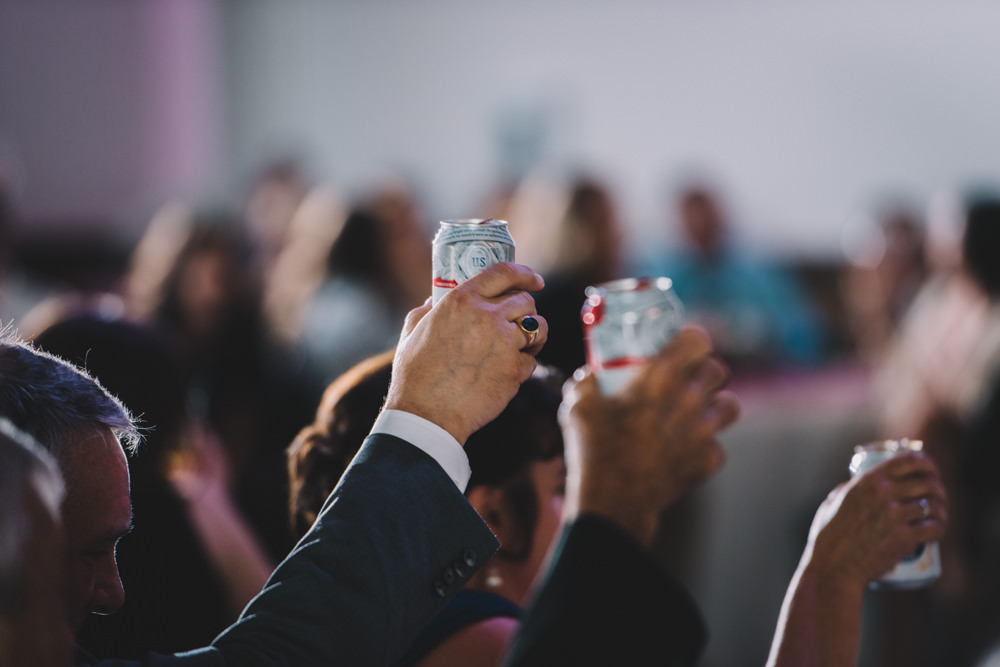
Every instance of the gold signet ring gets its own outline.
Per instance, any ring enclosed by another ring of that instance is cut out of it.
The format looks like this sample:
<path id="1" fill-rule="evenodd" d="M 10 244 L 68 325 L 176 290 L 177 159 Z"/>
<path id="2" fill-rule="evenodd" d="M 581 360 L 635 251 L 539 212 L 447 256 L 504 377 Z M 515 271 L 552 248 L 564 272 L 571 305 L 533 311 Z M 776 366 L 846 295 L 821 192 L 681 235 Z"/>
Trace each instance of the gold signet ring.
<path id="1" fill-rule="evenodd" d="M 528 315 L 519 320 L 518 325 L 521 330 L 527 335 L 527 346 L 531 346 L 536 339 L 539 327 L 539 322 L 535 317 Z"/>

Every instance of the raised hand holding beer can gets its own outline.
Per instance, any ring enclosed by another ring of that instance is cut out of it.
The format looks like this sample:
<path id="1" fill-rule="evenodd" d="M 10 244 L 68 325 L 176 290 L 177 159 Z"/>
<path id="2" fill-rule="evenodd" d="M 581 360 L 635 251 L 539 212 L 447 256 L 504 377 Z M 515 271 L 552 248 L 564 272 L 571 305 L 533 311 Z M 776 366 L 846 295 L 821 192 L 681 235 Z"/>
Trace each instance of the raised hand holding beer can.
<path id="1" fill-rule="evenodd" d="M 920 544 L 914 552 L 902 558 L 890 572 L 870 584 L 871 589 L 914 589 L 928 586 L 938 579 L 941 573 L 940 557 L 938 543 Z M 879 463 L 910 451 L 922 451 L 923 441 L 904 438 L 898 440 L 886 440 L 856 446 L 848 469 L 854 475 L 860 475 Z M 927 505 L 923 505 L 926 519 Z"/>
<path id="2" fill-rule="evenodd" d="M 585 302 L 581 312 L 588 364 L 595 373 L 601 391 L 606 395 L 616 393 L 646 360 L 657 353 L 681 327 L 684 317 L 683 308 L 672 287 L 672 279 L 665 277 L 650 278 L 644 277 L 611 281 L 587 288 Z"/>

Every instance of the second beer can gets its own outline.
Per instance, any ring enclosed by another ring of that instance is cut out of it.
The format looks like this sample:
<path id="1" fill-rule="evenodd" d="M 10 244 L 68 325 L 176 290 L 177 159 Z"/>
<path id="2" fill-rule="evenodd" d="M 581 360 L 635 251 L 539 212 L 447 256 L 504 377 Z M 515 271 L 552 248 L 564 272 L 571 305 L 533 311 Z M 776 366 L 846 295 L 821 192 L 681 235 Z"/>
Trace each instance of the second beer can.
<path id="1" fill-rule="evenodd" d="M 940 577 L 941 570 L 938 543 L 920 544 L 916 550 L 899 561 L 892 571 L 870 584 L 871 589 L 914 589 L 928 586 Z M 903 439 L 897 440 L 885 440 L 857 446 L 852 457 L 849 468 L 852 474 L 859 475 L 881 462 L 910 451 L 922 451 L 923 441 Z"/>
<path id="2" fill-rule="evenodd" d="M 581 312 L 585 340 L 587 363 L 595 373 L 602 393 L 609 394 L 617 392 L 646 360 L 657 353 L 683 324 L 683 308 L 672 287 L 672 279 L 665 277 L 652 278 L 644 277 L 622 279 L 587 287 L 585 302 Z"/>
<path id="3" fill-rule="evenodd" d="M 435 303 L 457 285 L 496 263 L 514 261 L 514 242 L 508 230 L 508 223 L 502 220 L 490 219 L 443 220 L 432 242 L 432 298 Z"/>

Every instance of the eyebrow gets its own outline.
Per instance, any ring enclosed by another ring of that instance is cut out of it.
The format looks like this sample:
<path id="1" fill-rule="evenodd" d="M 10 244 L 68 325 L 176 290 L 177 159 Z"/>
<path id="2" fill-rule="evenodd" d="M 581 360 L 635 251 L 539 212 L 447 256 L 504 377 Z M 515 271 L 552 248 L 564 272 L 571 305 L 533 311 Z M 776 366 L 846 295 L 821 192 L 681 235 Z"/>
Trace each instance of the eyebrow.
<path id="1" fill-rule="evenodd" d="M 134 531 L 134 515 L 131 515 L 127 527 L 122 530 L 116 530 L 110 531 L 91 540 L 89 544 L 94 545 L 115 544 L 123 538 Z"/>

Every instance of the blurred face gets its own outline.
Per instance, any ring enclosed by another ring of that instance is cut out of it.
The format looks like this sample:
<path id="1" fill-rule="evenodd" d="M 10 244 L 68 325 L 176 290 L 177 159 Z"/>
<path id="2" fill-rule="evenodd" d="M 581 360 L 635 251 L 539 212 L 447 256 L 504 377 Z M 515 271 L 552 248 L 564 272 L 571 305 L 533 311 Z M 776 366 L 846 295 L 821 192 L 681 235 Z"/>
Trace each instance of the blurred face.
<path id="1" fill-rule="evenodd" d="M 208 336 L 215 331 L 224 317 L 235 290 L 234 272 L 228 260 L 221 253 L 208 250 L 191 256 L 180 278 L 179 295 L 188 325 L 192 333 Z"/>
<path id="2" fill-rule="evenodd" d="M 711 254 L 721 242 L 722 226 L 720 214 L 714 201 L 703 193 L 695 193 L 685 197 L 681 204 L 680 211 L 682 225 L 687 236 L 694 245 L 704 254 Z"/>
<path id="3" fill-rule="evenodd" d="M 74 632 L 78 631 L 87 613 L 110 614 L 118 610 L 124 602 L 124 593 L 118 572 L 115 551 L 118 541 L 130 530 L 131 510 L 127 461 L 121 445 L 110 431 L 102 430 L 80 436 L 83 441 L 71 444 L 62 466 L 68 492 L 63 505 L 63 522 L 65 529 L 67 552 L 67 613 Z"/>
<path id="4" fill-rule="evenodd" d="M 404 306 L 408 309 L 420 305 L 430 294 L 430 282 L 427 278 L 431 273 L 430 239 L 425 231 L 415 205 L 400 206 L 394 215 L 384 217 L 384 239 L 387 264 L 395 274 L 394 279 L 399 289 L 406 292 Z"/>
<path id="5" fill-rule="evenodd" d="M 24 609 L 13 619 L 0 618 L 0 627 L 5 628 L 0 637 L 6 638 L 7 647 L 0 645 L 0 665 L 31 665 L 35 667 L 63 667 L 71 664 L 74 629 L 70 627 L 66 616 L 64 591 L 64 539 L 60 524 L 40 499 L 34 490 L 30 490 L 25 505 L 32 530 L 24 556 L 23 581 L 25 590 L 29 591 Z"/>
<path id="6" fill-rule="evenodd" d="M 532 549 L 528 557 L 528 566 L 537 575 L 542 569 L 551 546 L 558 536 L 562 523 L 562 514 L 565 492 L 566 467 L 563 457 L 559 456 L 550 461 L 538 461 L 531 464 L 530 473 L 535 487 L 538 504 L 538 515 L 533 535 Z"/>
<path id="7" fill-rule="evenodd" d="M 251 194 L 247 202 L 246 213 L 247 224 L 263 245 L 271 251 L 276 251 L 283 244 L 290 223 L 303 197 L 303 187 L 293 180 L 277 179 L 270 179 L 260 183 Z"/>
<path id="8" fill-rule="evenodd" d="M 558 536 L 562 523 L 562 512 L 565 488 L 566 467 L 562 456 L 549 461 L 537 461 L 530 464 L 527 473 L 535 497 L 537 514 L 531 535 L 526 534 L 511 504 L 510 491 L 491 485 L 479 485 L 469 490 L 469 500 L 490 525 L 501 543 L 501 553 L 493 557 L 480 574 L 480 580 L 472 586 L 491 591 L 521 605 L 527 602 L 537 578 L 543 570 L 550 548 Z M 489 583 L 491 573 L 499 575 L 497 583 Z M 521 557 L 529 537 L 531 541 L 530 550 Z"/>

